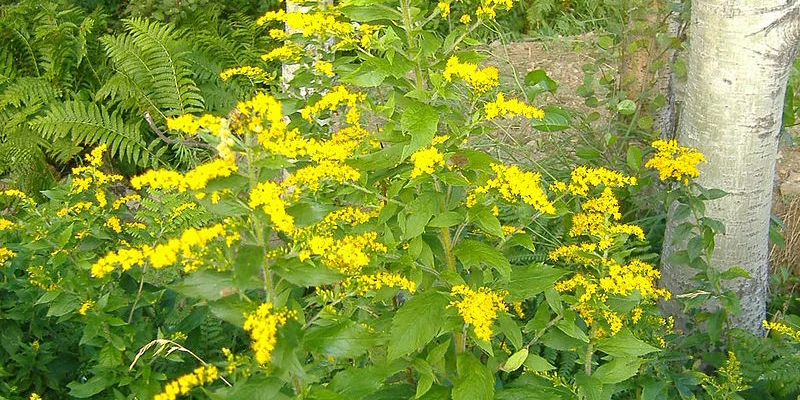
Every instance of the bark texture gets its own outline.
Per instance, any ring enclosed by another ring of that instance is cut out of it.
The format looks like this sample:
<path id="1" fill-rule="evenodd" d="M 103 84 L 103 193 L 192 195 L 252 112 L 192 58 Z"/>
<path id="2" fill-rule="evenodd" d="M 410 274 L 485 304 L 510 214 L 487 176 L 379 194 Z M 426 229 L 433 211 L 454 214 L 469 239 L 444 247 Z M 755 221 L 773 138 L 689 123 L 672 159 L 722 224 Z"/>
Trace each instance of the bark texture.
<path id="1" fill-rule="evenodd" d="M 765 318 L 768 283 L 768 234 L 772 189 L 783 101 L 791 65 L 800 40 L 800 0 L 693 0 L 687 59 L 688 72 L 678 133 L 682 145 L 695 147 L 702 151 L 708 162 L 701 165 L 699 183 L 708 188 L 721 188 L 730 194 L 726 197 L 707 203 L 707 216 L 720 220 L 725 224 L 726 233 L 716 237 L 716 249 L 711 266 L 723 270 L 735 266 L 743 267 L 753 278 L 731 281 L 729 287 L 739 295 L 742 310 L 740 316 L 733 321 L 736 325 L 754 332 L 761 332 L 761 322 Z M 664 265 L 663 284 L 676 295 L 688 291 L 695 271 L 683 266 Z M 669 216 L 662 260 L 666 260 L 674 249 L 672 245 L 674 228 L 680 222 Z"/>

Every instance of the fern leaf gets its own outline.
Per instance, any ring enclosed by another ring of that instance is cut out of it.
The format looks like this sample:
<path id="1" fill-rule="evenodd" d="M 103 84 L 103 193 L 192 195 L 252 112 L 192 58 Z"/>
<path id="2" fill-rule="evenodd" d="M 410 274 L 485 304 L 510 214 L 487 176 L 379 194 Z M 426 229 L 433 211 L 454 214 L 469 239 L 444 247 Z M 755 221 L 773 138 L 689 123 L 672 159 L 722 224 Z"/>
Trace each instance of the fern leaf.
<path id="1" fill-rule="evenodd" d="M 53 140 L 68 137 L 74 142 L 90 145 L 97 143 L 106 143 L 109 147 L 112 154 L 117 154 L 120 158 L 124 157 L 131 162 L 146 166 L 155 156 L 145 143 L 140 134 L 140 121 L 133 124 L 124 122 L 119 112 L 109 113 L 107 109 L 92 102 L 80 101 L 70 101 L 52 105 L 45 115 L 33 121 L 32 126 L 40 132 L 42 136 Z"/>

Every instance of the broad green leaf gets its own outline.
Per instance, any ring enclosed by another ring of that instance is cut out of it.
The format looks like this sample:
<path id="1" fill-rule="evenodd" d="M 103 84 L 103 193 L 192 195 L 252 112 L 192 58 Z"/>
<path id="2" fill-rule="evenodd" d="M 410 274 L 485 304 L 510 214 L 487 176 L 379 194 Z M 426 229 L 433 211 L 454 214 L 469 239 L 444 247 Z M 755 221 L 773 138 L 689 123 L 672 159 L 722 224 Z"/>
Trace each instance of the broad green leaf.
<path id="1" fill-rule="evenodd" d="M 327 387 L 341 394 L 346 395 L 348 399 L 359 399 L 375 392 L 379 389 L 386 378 L 395 373 L 403 369 L 405 363 L 392 363 L 388 364 L 369 365 L 365 367 L 359 366 L 346 369 L 337 373 Z"/>
<path id="2" fill-rule="evenodd" d="M 400 21 L 402 18 L 401 14 L 396 10 L 378 2 L 369 2 L 373 4 L 356 5 L 349 3 L 337 9 L 352 21 L 361 22 L 371 22 L 381 20 L 385 20 Z"/>
<path id="3" fill-rule="evenodd" d="M 540 120 L 534 119 L 531 120 L 531 124 L 533 128 L 539 130 L 539 131 L 550 132 L 560 131 L 569 128 L 571 121 L 568 113 L 561 108 L 556 106 L 549 106 L 544 109 L 545 113 L 544 118 Z"/>
<path id="4" fill-rule="evenodd" d="M 483 242 L 468 239 L 462 241 L 455 247 L 454 252 L 456 256 L 466 268 L 477 266 L 483 263 L 495 269 L 505 279 L 509 279 L 511 275 L 511 265 L 507 258 L 497 249 Z"/>
<path id="5" fill-rule="evenodd" d="M 636 375 L 642 362 L 639 358 L 626 358 L 618 357 L 605 364 L 602 365 L 595 370 L 592 375 L 594 377 L 604 384 L 613 384 L 622 382 Z"/>
<path id="6" fill-rule="evenodd" d="M 113 385 L 116 381 L 112 374 L 102 374 L 94 376 L 85 382 L 81 383 L 74 381 L 66 385 L 70 388 L 69 395 L 75 398 L 89 398 L 99 393 L 105 389 Z"/>
<path id="7" fill-rule="evenodd" d="M 379 342 L 380 337 L 357 322 L 347 320 L 343 322 L 328 326 L 316 326 L 309 328 L 304 337 L 304 342 L 307 349 L 337 358 L 353 358 L 365 353 Z"/>
<path id="8" fill-rule="evenodd" d="M 318 263 L 306 262 L 301 262 L 295 258 L 288 260 L 281 259 L 274 264 L 271 269 L 277 274 L 287 281 L 296 285 L 306 287 L 318 286 L 335 283 L 341 281 L 344 277 L 342 274 Z"/>
<path id="9" fill-rule="evenodd" d="M 544 358 L 536 354 L 529 354 L 524 364 L 530 372 L 547 371 L 557 368 L 551 364 Z"/>
<path id="10" fill-rule="evenodd" d="M 407 108 L 404 110 L 400 120 L 403 131 L 411 135 L 411 141 L 407 147 L 403 150 L 403 158 L 407 157 L 417 150 L 422 148 L 430 144 L 437 131 L 440 116 L 436 109 L 427 104 L 415 101 L 411 101 Z"/>
<path id="11" fill-rule="evenodd" d="M 723 325 L 725 318 L 725 314 L 721 312 L 712 313 L 706 322 L 706 329 L 710 340 L 710 344 L 715 344 L 720 338 L 722 331 Z"/>
<path id="12" fill-rule="evenodd" d="M 465 219 L 463 215 L 457 212 L 453 211 L 449 211 L 437 215 L 430 221 L 428 222 L 428 226 L 437 228 L 453 226 L 464 222 Z"/>
<path id="13" fill-rule="evenodd" d="M 497 217 L 492 214 L 491 210 L 487 209 L 483 209 L 482 211 L 475 213 L 472 217 L 475 221 L 478 226 L 487 233 L 499 238 L 505 237 L 501 227 L 501 224 Z"/>
<path id="14" fill-rule="evenodd" d="M 201 203 L 204 207 L 206 209 L 213 214 L 225 217 L 235 217 L 249 214 L 250 210 L 242 202 L 229 198 L 222 198 L 217 203 L 213 203 L 209 200 L 207 201 L 204 199 Z"/>
<path id="15" fill-rule="evenodd" d="M 220 389 L 212 393 L 209 393 L 209 397 L 213 400 L 242 399 L 255 400 L 269 400 L 281 398 L 279 392 L 285 383 L 279 379 L 274 377 L 258 376 L 252 376 L 243 381 L 237 381 L 233 387 L 224 386 Z"/>
<path id="16" fill-rule="evenodd" d="M 565 351 L 578 351 L 578 350 L 586 347 L 586 345 L 583 341 L 570 337 L 558 329 L 549 329 L 542 337 L 540 340 L 541 343 L 556 350 Z"/>
<path id="17" fill-rule="evenodd" d="M 566 271 L 543 264 L 539 263 L 535 263 L 524 267 L 515 267 L 512 272 L 510 281 L 508 287 L 509 299 L 514 301 L 528 299 L 540 293 L 550 287 L 564 275 Z"/>
<path id="18" fill-rule="evenodd" d="M 591 400 L 607 400 L 611 396 L 605 397 L 603 391 L 603 384 L 593 376 L 587 376 L 582 370 L 575 375 L 575 382 L 578 387 L 578 392 L 581 396 L 580 399 Z"/>
<path id="19" fill-rule="evenodd" d="M 525 82 L 526 86 L 525 90 L 529 101 L 533 101 L 537 95 L 546 92 L 554 93 L 557 89 L 558 85 L 554 80 L 549 77 L 543 69 L 537 69 L 528 72 L 525 77 Z"/>
<path id="20" fill-rule="evenodd" d="M 411 353 L 424 346 L 439 334 L 446 315 L 446 309 L 450 301 L 449 297 L 442 293 L 436 292 L 418 293 L 403 304 L 392 319 L 388 349 L 388 359 L 392 360 Z"/>
<path id="21" fill-rule="evenodd" d="M 80 306 L 81 302 L 79 298 L 71 294 L 65 293 L 62 295 L 57 297 L 56 300 L 51 303 L 46 316 L 60 317 L 69 313 L 77 310 Z"/>
<path id="22" fill-rule="evenodd" d="M 588 337 L 585 332 L 572 321 L 568 321 L 565 319 L 561 319 L 556 325 L 557 328 L 567 335 L 571 337 L 579 340 L 587 344 L 589 341 Z"/>
<path id="23" fill-rule="evenodd" d="M 506 372 L 511 372 L 515 371 L 521 367 L 528 357 L 529 353 L 528 348 L 523 348 L 510 356 L 506 362 L 499 368 Z"/>
<path id="24" fill-rule="evenodd" d="M 263 287 L 263 281 L 261 278 L 262 267 L 265 260 L 265 252 L 263 246 L 249 245 L 239 246 L 233 265 L 233 284 L 241 290 L 248 290 Z"/>
<path id="25" fill-rule="evenodd" d="M 629 168 L 634 171 L 639 171 L 642 165 L 642 154 L 640 150 L 635 146 L 632 145 L 628 147 L 626 157 L 626 161 Z"/>
<path id="26" fill-rule="evenodd" d="M 205 270 L 207 271 L 198 271 L 191 274 L 182 281 L 172 285 L 173 289 L 187 296 L 209 300 L 217 300 L 235 292 L 234 286 L 229 273 L 225 273 Z"/>
<path id="27" fill-rule="evenodd" d="M 636 110 L 636 105 L 632 100 L 626 99 L 617 104 L 617 110 L 620 114 L 625 115 L 632 115 Z"/>
<path id="28" fill-rule="evenodd" d="M 521 349 L 523 345 L 523 338 L 521 330 L 516 321 L 515 321 L 506 313 L 499 313 L 497 320 L 499 328 L 499 332 L 505 335 L 509 342 L 513 345 L 515 350 Z"/>
<path id="29" fill-rule="evenodd" d="M 494 376 L 491 371 L 478 360 L 473 354 L 465 352 L 458 354 L 457 361 L 457 369 L 458 375 L 454 381 L 452 396 L 452 400 L 489 400 L 493 398 L 494 392 Z"/>
<path id="30" fill-rule="evenodd" d="M 728 280 L 738 278 L 749 278 L 751 277 L 750 273 L 746 270 L 738 266 L 734 266 L 722 272 L 720 276 L 723 280 Z"/>
<path id="31" fill-rule="evenodd" d="M 623 328 L 616 334 L 606 339 L 600 341 L 596 347 L 599 350 L 607 354 L 617 357 L 638 357 L 653 352 L 660 351 L 658 348 L 654 347 L 635 337 L 628 328 Z"/>

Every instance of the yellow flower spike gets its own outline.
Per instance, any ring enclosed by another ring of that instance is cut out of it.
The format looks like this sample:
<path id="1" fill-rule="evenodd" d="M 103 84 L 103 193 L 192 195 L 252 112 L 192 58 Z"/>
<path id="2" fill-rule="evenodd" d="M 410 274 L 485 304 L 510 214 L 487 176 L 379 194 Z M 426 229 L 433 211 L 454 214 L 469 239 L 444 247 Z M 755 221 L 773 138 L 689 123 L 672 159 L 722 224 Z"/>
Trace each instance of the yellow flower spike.
<path id="1" fill-rule="evenodd" d="M 270 181 L 260 183 L 251 191 L 248 204 L 251 208 L 262 207 L 263 211 L 269 216 L 276 229 L 285 233 L 292 233 L 294 230 L 294 218 L 286 213 L 286 204 L 282 198 L 283 191 L 279 185 Z"/>
<path id="2" fill-rule="evenodd" d="M 439 1 L 437 5 L 437 7 L 440 11 L 442 17 L 446 17 L 449 15 L 450 11 L 450 3 L 446 1 Z"/>
<path id="3" fill-rule="evenodd" d="M 461 63 L 457 56 L 451 56 L 448 60 L 445 68 L 443 72 L 444 79 L 451 83 L 454 77 L 456 77 L 466 81 L 474 90 L 476 94 L 480 95 L 498 86 L 499 84 L 499 71 L 494 67 L 487 67 L 479 70 L 476 64 L 466 63 Z"/>
<path id="4" fill-rule="evenodd" d="M 676 140 L 673 139 L 668 141 L 660 140 L 656 140 L 651 144 L 657 151 L 655 155 L 645 164 L 645 168 L 650 168 L 658 170 L 660 179 L 664 181 L 671 179 L 688 184 L 688 179 L 699 176 L 698 164 L 706 161 L 702 153 L 692 148 L 679 146 Z"/>
<path id="5" fill-rule="evenodd" d="M 506 292 L 495 292 L 486 287 L 482 287 L 475 291 L 464 285 L 458 285 L 451 288 L 450 296 L 457 297 L 461 299 L 450 302 L 449 307 L 456 307 L 460 316 L 461 316 L 465 323 L 472 326 L 476 337 L 482 340 L 490 341 L 492 333 L 491 327 L 497 316 L 500 311 L 507 311 L 507 307 L 503 301 L 506 295 Z"/>
<path id="6" fill-rule="evenodd" d="M 623 187 L 626 185 L 636 185 L 636 177 L 630 177 L 603 167 L 591 168 L 584 166 L 578 166 L 573 169 L 570 180 L 568 184 L 568 190 L 575 195 L 586 196 L 591 188 L 603 185 L 610 188 L 619 187 Z"/>
<path id="7" fill-rule="evenodd" d="M 349 284 L 355 285 L 357 292 L 361 295 L 386 287 L 403 289 L 412 294 L 416 292 L 416 283 L 410 281 L 401 275 L 396 273 L 383 272 L 367 275 L 360 275 L 354 278 L 347 278 L 345 286 Z"/>
<path id="8" fill-rule="evenodd" d="M 523 171 L 516 166 L 505 166 L 501 164 L 494 164 L 490 166 L 497 176 L 489 180 L 486 184 L 475 189 L 468 197 L 467 205 L 474 204 L 476 200 L 472 195 L 493 192 L 497 192 L 507 201 L 514 203 L 521 199 L 523 202 L 532 206 L 538 211 L 545 214 L 555 214 L 556 211 L 554 205 L 548 200 L 547 196 L 540 186 L 541 175 L 537 172 Z"/>
<path id="9" fill-rule="evenodd" d="M 218 371 L 216 366 L 212 365 L 205 365 L 197 368 L 193 371 L 178 378 L 170 382 L 166 385 L 161 393 L 156 394 L 153 398 L 155 400 L 175 400 L 180 395 L 186 395 L 195 387 L 201 386 L 215 381 L 218 377 Z"/>
<path id="10" fill-rule="evenodd" d="M 319 60 L 314 63 L 314 71 L 321 74 L 331 77 L 334 76 L 333 68 L 333 64 L 329 62 Z"/>
<path id="11" fill-rule="evenodd" d="M 235 67 L 226 69 L 222 71 L 219 75 L 222 80 L 225 81 L 236 75 L 241 75 L 259 81 L 264 81 L 270 79 L 267 74 L 268 73 L 261 68 L 256 66 L 243 66 L 239 67 Z"/>
<path id="12" fill-rule="evenodd" d="M 6 219 L 2 218 L 0 218 L 0 231 L 13 229 L 12 228 L 16 225 L 14 223 Z"/>
<path id="13" fill-rule="evenodd" d="M 5 247 L 0 247 L 0 264 L 2 264 L 9 260 L 17 255 L 17 253 Z"/>
<path id="14" fill-rule="evenodd" d="M 84 302 L 83 302 L 80 307 L 78 311 L 79 315 L 86 315 L 89 309 L 91 309 L 95 304 L 96 303 L 92 300 L 88 300 Z"/>
<path id="15" fill-rule="evenodd" d="M 271 354 L 277 342 L 277 329 L 286 323 L 288 319 L 295 319 L 297 314 L 293 311 L 289 311 L 284 309 L 280 310 L 274 309 L 271 303 L 262 303 L 255 312 L 245 315 L 245 321 L 243 327 L 245 331 L 249 332 L 252 340 L 251 347 L 254 351 L 256 360 L 261 364 L 265 364 L 269 362 L 271 358 Z"/>
<path id="16" fill-rule="evenodd" d="M 463 14 L 459 19 L 460 22 L 465 25 L 470 23 L 471 21 L 471 16 L 468 14 Z"/>
<path id="17" fill-rule="evenodd" d="M 94 167 L 98 167 L 102 165 L 102 160 L 103 154 L 107 148 L 107 144 L 101 144 L 93 149 L 90 154 L 86 156 L 87 161 L 89 161 L 90 165 Z"/>
<path id="18" fill-rule="evenodd" d="M 794 341 L 800 343 L 800 329 L 796 329 L 791 327 L 785 323 L 780 321 L 771 322 L 766 320 L 765 319 L 762 323 L 765 329 L 784 335 L 790 338 Z"/>
<path id="19" fill-rule="evenodd" d="M 544 118 L 544 111 L 536 107 L 528 105 L 523 102 L 516 99 L 512 99 L 506 100 L 503 93 L 498 93 L 495 101 L 487 103 L 484 106 L 485 119 L 490 120 L 500 116 L 513 117 L 522 115 L 528 118 L 539 119 Z"/>
<path id="20" fill-rule="evenodd" d="M 433 174 L 436 168 L 444 166 L 444 156 L 436 147 L 427 147 L 416 151 L 411 155 L 410 159 L 414 166 L 414 167 L 409 178 L 414 178 L 426 174 Z"/>
<path id="21" fill-rule="evenodd" d="M 262 60 L 267 61 L 277 60 L 278 61 L 298 61 L 300 58 L 302 52 L 302 48 L 297 45 L 293 43 L 287 43 L 282 46 L 278 47 L 263 55 L 261 57 Z"/>

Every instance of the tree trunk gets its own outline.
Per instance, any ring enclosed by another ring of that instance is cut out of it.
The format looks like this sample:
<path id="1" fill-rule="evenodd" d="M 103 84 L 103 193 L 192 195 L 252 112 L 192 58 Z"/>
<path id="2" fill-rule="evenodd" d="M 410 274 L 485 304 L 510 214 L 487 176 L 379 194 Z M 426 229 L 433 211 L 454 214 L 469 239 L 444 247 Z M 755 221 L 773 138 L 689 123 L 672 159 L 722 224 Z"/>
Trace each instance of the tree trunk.
<path id="1" fill-rule="evenodd" d="M 774 172 L 784 96 L 791 66 L 800 41 L 800 0 L 693 0 L 687 59 L 688 73 L 678 135 L 682 145 L 698 148 L 706 157 L 708 162 L 700 165 L 699 183 L 705 187 L 724 189 L 730 195 L 707 203 L 706 215 L 724 222 L 726 233 L 717 235 L 715 252 L 711 262 L 711 267 L 724 270 L 737 265 L 750 273 L 752 279 L 736 279 L 727 286 L 737 293 L 741 302 L 741 314 L 733 319 L 734 325 L 755 332 L 762 331 L 761 324 L 765 317 L 768 282 L 768 233 Z M 688 291 L 695 271 L 683 266 L 666 265 L 667 258 L 676 248 L 672 245 L 674 228 L 679 222 L 669 215 L 665 237 L 663 283 L 675 295 Z"/>

